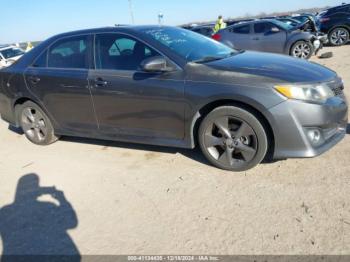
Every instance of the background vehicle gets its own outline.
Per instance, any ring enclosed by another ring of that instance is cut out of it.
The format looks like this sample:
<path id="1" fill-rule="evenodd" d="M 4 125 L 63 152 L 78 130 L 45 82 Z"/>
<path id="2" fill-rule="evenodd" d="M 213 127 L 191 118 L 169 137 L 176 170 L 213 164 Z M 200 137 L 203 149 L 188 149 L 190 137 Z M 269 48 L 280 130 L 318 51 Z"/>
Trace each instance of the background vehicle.
<path id="1" fill-rule="evenodd" d="M 2 67 L 6 67 L 12 64 L 20 58 L 25 52 L 21 49 L 15 46 L 0 46 L 0 68 Z"/>
<path id="2" fill-rule="evenodd" d="M 142 27 L 121 27 L 86 30 L 62 34 L 51 38 L 24 55 L 16 64 L 0 71 L 0 116 L 12 125 L 21 127 L 29 141 L 39 145 L 47 145 L 56 141 L 60 135 L 87 137 L 176 147 L 193 148 L 199 144 L 203 153 L 213 165 L 227 170 L 240 171 L 252 168 L 266 158 L 313 157 L 325 152 L 336 144 L 345 136 L 348 110 L 341 79 L 332 71 L 322 66 L 299 59 L 256 52 L 239 52 L 213 40 L 188 30 L 170 27 L 146 26 Z"/>
<path id="3" fill-rule="evenodd" d="M 210 37 L 214 34 L 214 30 L 213 30 L 215 25 L 209 24 L 207 25 L 200 25 L 187 28 L 185 29 L 187 29 L 200 34 L 205 36 Z"/>
<path id="4" fill-rule="evenodd" d="M 295 27 L 301 23 L 299 21 L 292 18 L 276 18 L 276 20 L 283 22 L 294 27 Z"/>
<path id="5" fill-rule="evenodd" d="M 318 18 L 320 22 L 320 30 L 328 35 L 329 41 L 331 45 L 336 46 L 340 46 L 345 44 L 349 41 L 350 37 L 349 38 L 350 32 L 350 4 L 345 4 L 347 5 L 338 6 L 324 11 L 319 14 Z"/>
<path id="6" fill-rule="evenodd" d="M 299 30 L 294 30 L 294 27 L 279 21 L 271 19 L 272 20 L 259 20 L 243 23 L 229 27 L 218 32 L 213 38 L 227 45 L 231 45 L 238 49 L 252 50 L 284 54 L 299 58 L 308 59 L 321 47 L 320 41 L 312 34 L 307 32 L 303 32 Z"/>
<path id="7" fill-rule="evenodd" d="M 231 19 L 233 20 L 229 20 L 225 21 L 228 27 L 229 26 L 235 25 L 241 23 L 248 22 L 256 20 L 257 19 Z"/>

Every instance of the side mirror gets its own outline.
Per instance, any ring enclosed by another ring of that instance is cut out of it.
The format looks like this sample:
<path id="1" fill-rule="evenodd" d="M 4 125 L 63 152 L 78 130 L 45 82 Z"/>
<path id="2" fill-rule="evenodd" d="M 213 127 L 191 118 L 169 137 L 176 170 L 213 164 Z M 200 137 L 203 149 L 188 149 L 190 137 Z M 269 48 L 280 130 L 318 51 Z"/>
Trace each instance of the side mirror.
<path id="1" fill-rule="evenodd" d="M 174 68 L 170 66 L 168 66 L 168 62 L 167 61 L 164 57 L 160 56 L 156 56 L 154 57 L 148 58 L 142 61 L 140 67 L 142 71 L 149 72 L 169 72 L 174 70 Z"/>
<path id="2" fill-rule="evenodd" d="M 280 32 L 280 29 L 277 27 L 272 27 L 270 31 L 272 33 L 276 33 Z"/>

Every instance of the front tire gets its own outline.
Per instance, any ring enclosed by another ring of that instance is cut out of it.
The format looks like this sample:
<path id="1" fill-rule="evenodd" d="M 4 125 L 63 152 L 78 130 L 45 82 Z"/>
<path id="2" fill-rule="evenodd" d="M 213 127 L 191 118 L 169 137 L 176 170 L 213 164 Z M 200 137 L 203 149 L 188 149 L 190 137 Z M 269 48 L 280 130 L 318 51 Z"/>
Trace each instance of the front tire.
<path id="1" fill-rule="evenodd" d="M 200 126 L 198 136 L 201 149 L 203 153 L 210 163 L 219 168 L 231 171 L 245 171 L 254 167 L 263 161 L 268 149 L 268 140 L 266 132 L 262 124 L 252 112 L 236 106 L 222 106 L 215 109 L 205 117 Z"/>
<path id="2" fill-rule="evenodd" d="M 306 59 L 306 60 L 310 59 L 314 52 L 314 48 L 311 42 L 310 42 L 302 40 L 300 41 L 298 41 L 294 44 L 293 45 L 290 52 L 290 55 L 297 58 Z"/>
<path id="3" fill-rule="evenodd" d="M 50 120 L 43 110 L 36 104 L 32 102 L 28 101 L 18 107 L 18 121 L 27 139 L 33 143 L 37 145 L 48 145 L 53 143 L 60 138 L 54 134 L 54 130 L 52 124 Z"/>
<path id="4" fill-rule="evenodd" d="M 349 40 L 349 32 L 347 29 L 343 28 L 334 28 L 329 34 L 329 41 L 332 46 L 341 46 L 346 44 Z"/>

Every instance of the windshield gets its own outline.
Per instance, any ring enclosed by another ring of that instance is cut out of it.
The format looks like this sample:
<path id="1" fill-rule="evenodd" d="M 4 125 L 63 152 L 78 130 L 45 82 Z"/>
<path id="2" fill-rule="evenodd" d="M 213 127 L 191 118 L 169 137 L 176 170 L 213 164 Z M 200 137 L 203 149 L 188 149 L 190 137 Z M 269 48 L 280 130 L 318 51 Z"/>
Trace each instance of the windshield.
<path id="1" fill-rule="evenodd" d="M 290 24 L 288 24 L 284 22 L 278 20 L 274 20 L 273 23 L 274 23 L 281 28 L 287 31 L 292 30 L 294 27 Z"/>
<path id="2" fill-rule="evenodd" d="M 10 49 L 1 50 L 0 52 L 6 60 L 7 59 L 11 58 L 22 55 L 25 53 L 20 49 L 18 48 L 8 48 Z"/>
<path id="3" fill-rule="evenodd" d="M 179 28 L 161 28 L 150 29 L 146 29 L 142 31 L 163 45 L 169 48 L 173 51 L 178 55 L 190 62 L 205 62 L 225 58 L 237 53 L 237 51 L 218 42 L 207 37 L 201 35 L 197 33 L 187 30 Z"/>

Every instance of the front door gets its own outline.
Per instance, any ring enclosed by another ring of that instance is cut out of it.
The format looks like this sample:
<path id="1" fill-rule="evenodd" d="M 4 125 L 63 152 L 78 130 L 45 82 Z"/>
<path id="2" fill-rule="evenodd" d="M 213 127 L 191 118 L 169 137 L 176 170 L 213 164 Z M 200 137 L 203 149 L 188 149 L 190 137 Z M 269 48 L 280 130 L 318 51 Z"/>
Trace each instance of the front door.
<path id="1" fill-rule="evenodd" d="M 286 39 L 287 35 L 285 31 L 279 28 L 275 25 L 269 22 L 264 21 L 262 22 L 258 22 L 254 24 L 254 29 L 253 33 L 251 37 L 253 48 L 255 50 L 265 52 L 280 53 L 284 53 L 284 48 L 286 43 Z"/>
<path id="2" fill-rule="evenodd" d="M 182 70 L 166 73 L 149 73 L 140 71 L 140 63 L 145 59 L 154 56 L 159 56 L 160 54 L 142 42 L 128 35 L 112 33 L 98 34 L 95 37 L 95 59 L 96 69 L 90 71 L 89 78 L 100 131 L 105 134 L 119 136 L 135 136 L 148 138 L 167 139 L 184 139 L 184 78 Z"/>
<path id="3" fill-rule="evenodd" d="M 41 101 L 58 128 L 67 131 L 83 133 L 97 132 L 97 123 L 93 108 L 91 94 L 88 83 L 89 61 L 91 48 L 89 36 L 76 36 L 59 40 L 43 53 L 25 73 L 25 77 L 27 85 L 33 94 Z"/>

